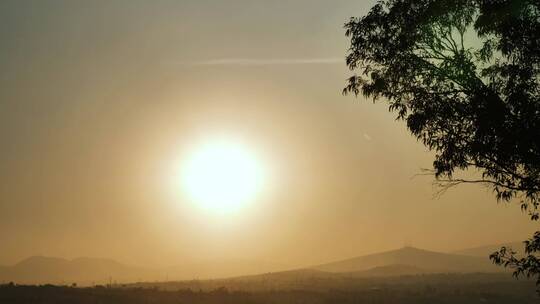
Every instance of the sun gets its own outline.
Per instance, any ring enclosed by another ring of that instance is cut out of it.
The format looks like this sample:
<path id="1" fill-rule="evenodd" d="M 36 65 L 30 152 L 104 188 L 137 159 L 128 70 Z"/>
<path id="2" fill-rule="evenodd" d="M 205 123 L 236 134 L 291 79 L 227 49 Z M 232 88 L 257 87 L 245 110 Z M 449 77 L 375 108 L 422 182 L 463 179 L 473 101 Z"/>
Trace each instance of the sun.
<path id="1" fill-rule="evenodd" d="M 248 148 L 239 143 L 221 139 L 216 139 L 201 144 L 188 156 L 183 165 L 181 177 L 183 190 L 191 201 L 204 208 L 215 212 L 226 213 L 237 211 L 254 199 L 261 189 L 264 176 L 262 167 L 260 162 Z"/>

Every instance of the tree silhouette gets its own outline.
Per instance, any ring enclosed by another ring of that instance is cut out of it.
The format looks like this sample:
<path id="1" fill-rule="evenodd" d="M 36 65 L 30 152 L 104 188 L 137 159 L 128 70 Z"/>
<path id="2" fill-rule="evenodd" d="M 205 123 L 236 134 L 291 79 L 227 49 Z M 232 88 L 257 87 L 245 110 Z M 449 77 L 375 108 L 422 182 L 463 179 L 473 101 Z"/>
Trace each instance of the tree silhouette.
<path id="1" fill-rule="evenodd" d="M 360 73 L 349 78 L 344 93 L 362 94 L 375 100 L 384 99 L 400 121 L 404 120 L 411 133 L 435 153 L 432 172 L 441 191 L 463 183 L 479 183 L 492 187 L 499 201 L 519 201 L 522 209 L 535 221 L 539 219 L 540 189 L 540 107 L 539 70 L 540 2 L 535 0 L 386 0 L 377 3 L 368 14 L 360 18 L 352 18 L 345 25 L 346 35 L 351 40 L 346 62 L 350 69 Z M 490 256 L 494 263 L 516 268 L 514 274 L 535 277 L 540 286 L 540 232 L 536 232 L 533 238 L 525 242 L 525 256 L 519 259 L 511 249 L 504 248 Z"/>

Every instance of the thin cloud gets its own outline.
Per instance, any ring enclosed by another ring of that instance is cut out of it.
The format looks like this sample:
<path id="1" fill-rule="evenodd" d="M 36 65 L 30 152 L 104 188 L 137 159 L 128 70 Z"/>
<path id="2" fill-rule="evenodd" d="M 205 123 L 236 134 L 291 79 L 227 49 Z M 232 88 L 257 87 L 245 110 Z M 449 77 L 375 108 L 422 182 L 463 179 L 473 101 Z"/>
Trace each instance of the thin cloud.
<path id="1" fill-rule="evenodd" d="M 363 136 L 365 140 L 370 141 L 372 140 L 372 138 L 369 134 L 365 133 L 363 133 Z"/>
<path id="2" fill-rule="evenodd" d="M 307 58 L 263 59 L 236 58 L 213 59 L 209 60 L 199 61 L 183 63 L 185 65 L 213 66 L 234 66 L 232 65 L 241 66 L 255 66 L 278 65 L 298 65 L 321 64 L 333 64 L 344 63 L 345 61 L 343 58 L 329 57 L 327 58 Z"/>

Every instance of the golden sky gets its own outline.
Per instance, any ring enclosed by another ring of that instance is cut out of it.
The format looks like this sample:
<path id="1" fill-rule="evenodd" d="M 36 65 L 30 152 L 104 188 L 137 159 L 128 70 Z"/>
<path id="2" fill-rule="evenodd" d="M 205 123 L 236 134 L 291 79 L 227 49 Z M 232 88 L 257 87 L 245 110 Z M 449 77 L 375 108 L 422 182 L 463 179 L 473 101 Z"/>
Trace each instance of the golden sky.
<path id="1" fill-rule="evenodd" d="M 396 121 L 385 105 L 340 95 L 349 73 L 344 64 L 347 43 L 342 26 L 351 16 L 365 14 L 373 2 L 354 0 L 328 1 L 324 0 L 138 1 L 0 1 L 0 146 L 0 264 L 12 264 L 30 255 L 108 257 L 137 265 L 171 265 L 193 260 L 244 259 L 269 261 L 292 266 L 309 265 L 408 245 L 443 251 L 523 239 L 536 229 L 516 205 L 497 204 L 490 190 L 477 186 L 461 186 L 434 200 L 430 177 L 412 177 L 431 165 L 432 155 L 408 134 L 403 123 Z M 189 203 L 173 181 L 183 157 L 199 141 L 221 135 L 240 140 L 256 155 L 268 172 L 264 188 L 244 209 L 232 215 L 211 214 Z"/>

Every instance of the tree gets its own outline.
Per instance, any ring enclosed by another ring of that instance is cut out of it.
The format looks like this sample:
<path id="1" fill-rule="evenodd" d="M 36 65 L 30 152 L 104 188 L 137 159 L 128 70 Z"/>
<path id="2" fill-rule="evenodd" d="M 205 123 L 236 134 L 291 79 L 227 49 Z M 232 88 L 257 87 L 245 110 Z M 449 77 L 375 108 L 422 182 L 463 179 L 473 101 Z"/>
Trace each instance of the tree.
<path id="1" fill-rule="evenodd" d="M 540 91 L 539 87 L 540 37 L 540 1 L 534 0 L 381 0 L 362 18 L 351 18 L 345 25 L 346 35 L 351 40 L 346 62 L 350 69 L 360 73 L 349 78 L 343 94 L 362 94 L 375 100 L 382 99 L 389 104 L 389 110 L 396 113 L 398 120 L 404 120 L 411 133 L 435 153 L 432 172 L 442 191 L 462 183 L 480 183 L 492 188 L 498 200 L 509 202 L 517 200 L 533 221 L 539 220 L 540 190 Z M 540 231 L 525 243 L 525 256 L 518 258 L 511 249 L 503 248 L 490 256 L 494 263 L 515 268 L 514 276 L 524 275 L 536 278 L 540 287 Z"/>

